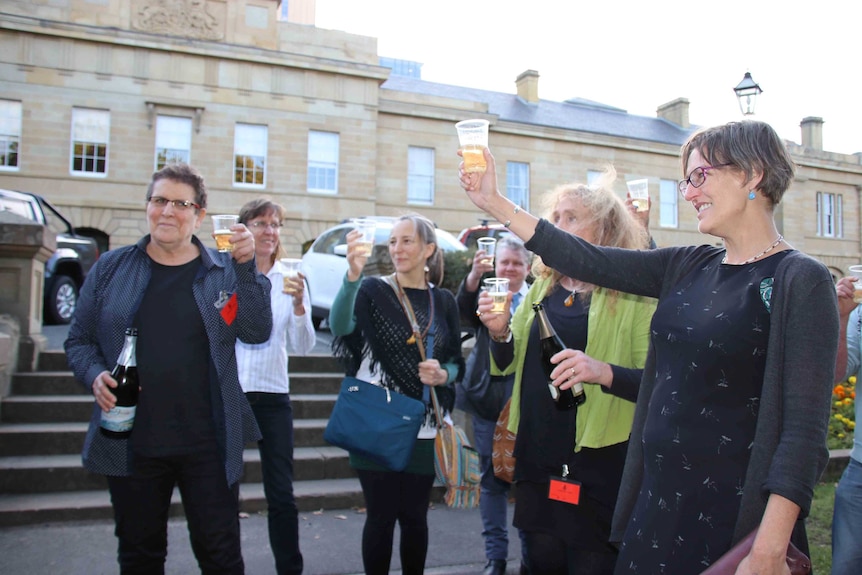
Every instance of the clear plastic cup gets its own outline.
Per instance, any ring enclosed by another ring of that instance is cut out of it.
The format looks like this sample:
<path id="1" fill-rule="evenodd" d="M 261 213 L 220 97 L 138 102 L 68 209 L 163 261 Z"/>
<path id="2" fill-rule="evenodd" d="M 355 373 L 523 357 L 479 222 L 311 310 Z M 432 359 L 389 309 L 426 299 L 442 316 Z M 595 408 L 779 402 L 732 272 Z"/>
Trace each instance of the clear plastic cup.
<path id="1" fill-rule="evenodd" d="M 228 253 L 233 251 L 233 245 L 229 240 L 234 232 L 229 228 L 233 225 L 237 224 L 239 217 L 236 215 L 213 215 L 212 217 L 214 238 L 215 238 L 217 248 L 219 252 Z"/>
<path id="2" fill-rule="evenodd" d="M 468 173 L 484 173 L 487 167 L 484 155 L 484 151 L 488 146 L 488 139 L 489 121 L 480 119 L 463 120 L 455 124 L 458 135 L 460 147 L 464 164 L 464 171 Z"/>

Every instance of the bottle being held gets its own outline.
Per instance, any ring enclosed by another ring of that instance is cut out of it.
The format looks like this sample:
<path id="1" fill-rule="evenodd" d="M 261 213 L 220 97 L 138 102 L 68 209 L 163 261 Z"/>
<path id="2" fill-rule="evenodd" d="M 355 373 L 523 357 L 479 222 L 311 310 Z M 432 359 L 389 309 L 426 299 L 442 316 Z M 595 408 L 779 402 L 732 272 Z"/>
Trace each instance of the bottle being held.
<path id="1" fill-rule="evenodd" d="M 568 390 L 560 390 L 551 383 L 551 373 L 555 366 L 550 360 L 555 354 L 567 348 L 554 329 L 547 316 L 542 303 L 538 302 L 532 305 L 539 323 L 539 335 L 542 354 L 542 365 L 548 380 L 548 387 L 556 408 L 560 410 L 567 410 L 575 407 L 585 402 L 586 398 L 582 382 L 578 382 Z"/>
<path id="2" fill-rule="evenodd" d="M 139 390 L 138 372 L 136 365 L 136 350 L 137 328 L 126 328 L 125 333 L 125 343 L 111 376 L 118 384 L 116 388 L 107 388 L 116 396 L 116 404 L 110 411 L 101 413 L 100 431 L 105 436 L 116 439 L 129 438 L 134 422 Z"/>

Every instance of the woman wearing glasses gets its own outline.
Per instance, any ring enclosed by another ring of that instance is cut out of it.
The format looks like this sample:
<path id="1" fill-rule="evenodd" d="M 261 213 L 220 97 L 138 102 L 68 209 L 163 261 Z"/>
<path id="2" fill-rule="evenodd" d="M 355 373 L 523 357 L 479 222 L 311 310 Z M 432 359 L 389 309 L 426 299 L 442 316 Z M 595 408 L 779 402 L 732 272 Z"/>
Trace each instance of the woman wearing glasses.
<path id="1" fill-rule="evenodd" d="M 789 540 L 808 551 L 803 519 L 809 511 L 813 489 L 829 457 L 825 447 L 838 332 L 836 294 L 830 273 L 821 263 L 791 248 L 778 231 L 773 212 L 793 179 L 794 165 L 779 136 L 767 124 L 746 120 L 693 133 L 680 152 L 685 179 L 679 185 L 684 198 L 696 210 L 699 231 L 723 239 L 724 248 L 707 245 L 638 250 L 596 247 L 520 210 L 498 193 L 491 153 L 486 174 L 461 174 L 461 182 L 473 202 L 527 241 L 526 246 L 554 268 L 592 284 L 660 299 L 652 322 L 650 349 L 643 375 L 611 539 L 623 542 L 615 573 L 699 573 L 754 529 L 760 527 L 752 548 L 736 575 L 788 573 L 784 558 Z M 559 362 L 552 375 L 562 390 L 570 386 L 567 361 Z"/>
<path id="2" fill-rule="evenodd" d="M 65 346 L 68 362 L 79 382 L 91 389 L 96 401 L 83 448 L 83 464 L 89 471 L 107 476 L 119 543 L 118 560 L 122 572 L 162 573 L 167 553 L 167 521 L 173 489 L 179 486 L 193 550 L 202 572 L 241 574 L 244 570 L 240 541 L 238 489 L 245 443 L 259 439 L 255 418 L 239 384 L 234 346 L 237 340 L 259 345 L 269 338 L 272 326 L 268 280 L 256 272 L 254 238 L 244 225 L 234 225 L 230 255 L 205 247 L 195 236 L 206 214 L 207 192 L 202 176 L 188 165 L 171 165 L 155 173 L 146 194 L 149 234 L 132 245 L 104 253 L 87 277 Z M 127 327 L 138 328 L 136 355 L 140 389 L 133 428 L 128 438 L 111 438 L 99 432 L 102 411 L 109 411 L 117 402 L 111 391 L 117 384 L 109 375 L 122 349 Z"/>
<path id="3" fill-rule="evenodd" d="M 258 443 L 260 453 L 264 490 L 267 502 L 267 517 L 270 543 L 279 575 L 299 575 L 303 569 L 303 558 L 299 549 L 298 515 L 293 490 L 293 464 L 294 442 L 293 419 L 288 372 L 288 341 L 293 355 L 305 355 L 315 346 L 316 336 L 311 320 L 310 305 L 303 277 L 285 280 L 287 269 L 277 258 L 283 254 L 279 233 L 285 213 L 283 206 L 266 199 L 257 199 L 247 203 L 240 209 L 239 222 L 246 225 L 254 235 L 257 270 L 270 279 L 273 323 L 270 339 L 265 344 L 248 344 L 237 340 L 236 351 L 240 382 L 253 411 L 263 437 Z"/>

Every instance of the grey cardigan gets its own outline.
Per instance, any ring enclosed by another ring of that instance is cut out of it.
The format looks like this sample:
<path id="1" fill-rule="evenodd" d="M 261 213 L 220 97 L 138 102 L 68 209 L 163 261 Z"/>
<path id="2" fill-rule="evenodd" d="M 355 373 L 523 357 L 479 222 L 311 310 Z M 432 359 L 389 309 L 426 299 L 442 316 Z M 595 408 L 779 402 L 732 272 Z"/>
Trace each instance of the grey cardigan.
<path id="1" fill-rule="evenodd" d="M 776 269 L 771 306 L 771 325 L 763 385 L 756 431 L 733 538 L 734 544 L 759 525 L 769 494 L 776 493 L 794 502 L 801 507 L 800 520 L 808 514 L 815 485 L 829 460 L 826 444 L 835 358 L 837 353 L 839 323 L 835 287 L 829 271 L 818 261 L 798 251 L 791 251 Z M 565 274 L 601 286 L 660 299 L 671 292 L 685 275 L 696 269 L 723 249 L 710 246 L 660 248 L 655 250 L 628 250 L 595 246 L 558 229 L 542 219 L 526 248 L 541 256 L 547 265 Z M 641 436 L 655 383 L 655 352 L 651 343 L 640 388 L 629 447 L 611 533 L 611 541 L 621 541 L 632 514 L 642 480 L 643 456 Z M 793 542 L 805 551 L 808 547 L 801 521 L 794 533 Z"/>

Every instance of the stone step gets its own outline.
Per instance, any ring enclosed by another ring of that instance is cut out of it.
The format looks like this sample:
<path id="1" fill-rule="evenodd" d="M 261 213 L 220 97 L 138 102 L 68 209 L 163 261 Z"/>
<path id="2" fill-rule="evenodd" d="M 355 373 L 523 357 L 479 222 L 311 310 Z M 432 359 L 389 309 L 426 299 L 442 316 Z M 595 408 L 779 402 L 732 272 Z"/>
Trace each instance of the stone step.
<path id="1" fill-rule="evenodd" d="M 95 400 L 89 395 L 15 395 L 5 398 L 0 405 L 0 421 L 11 424 L 20 423 L 49 423 L 89 421 Z M 337 395 L 333 394 L 291 394 L 291 402 L 295 419 L 311 419 L 328 418 L 332 411 Z"/>
<path id="2" fill-rule="evenodd" d="M 60 493 L 0 494 L 0 528 L 12 526 L 51 522 L 94 520 L 112 520 L 113 516 L 108 489 L 102 489 Z M 358 479 L 354 478 L 342 478 L 294 482 L 294 493 L 299 510 L 305 512 L 323 509 L 346 509 L 365 506 Z M 245 512 L 254 513 L 267 509 L 262 483 L 241 483 L 240 488 L 241 509 Z M 170 517 L 179 517 L 183 515 L 179 492 L 175 490 L 172 499 Z"/>
<path id="3" fill-rule="evenodd" d="M 0 458 L 0 493 L 16 494 L 98 490 L 107 488 L 104 476 L 91 473 L 82 467 L 80 454 L 66 455 L 31 455 Z M 355 475 L 349 464 L 347 452 L 336 446 L 297 448 L 294 453 L 295 468 L 294 477 L 297 481 L 350 478 Z M 243 483 L 261 483 L 262 479 L 259 451 L 255 448 L 245 449 Z"/>
<path id="4" fill-rule="evenodd" d="M 21 395 L 80 395 L 91 396 L 90 390 L 82 384 L 78 383 L 71 371 L 41 371 L 39 372 L 20 372 L 12 375 L 10 397 Z M 340 383 L 343 377 L 341 373 L 311 372 L 296 372 L 290 374 L 291 396 L 295 394 L 337 394 L 340 389 Z"/>
<path id="5" fill-rule="evenodd" d="M 41 371 L 67 371 L 69 369 L 65 352 L 61 350 L 51 350 L 39 352 L 37 369 Z"/>
<path id="6" fill-rule="evenodd" d="M 344 370 L 339 361 L 331 355 L 316 354 L 301 356 L 289 356 L 289 372 L 327 372 L 344 374 Z M 65 352 L 61 350 L 52 350 L 39 353 L 38 366 L 38 371 L 69 371 Z"/>
<path id="7" fill-rule="evenodd" d="M 0 423 L 0 457 L 35 455 L 67 455 L 80 454 L 88 426 L 87 422 L 68 422 L 64 423 Z M 295 447 L 305 447 L 326 446 L 322 436 L 329 418 L 317 419 L 294 419 L 294 439 Z"/>

